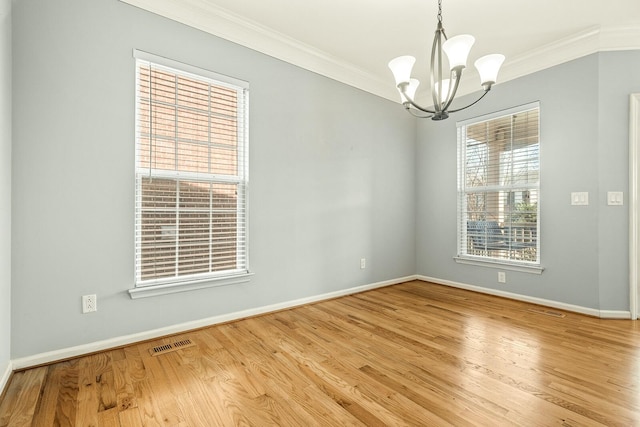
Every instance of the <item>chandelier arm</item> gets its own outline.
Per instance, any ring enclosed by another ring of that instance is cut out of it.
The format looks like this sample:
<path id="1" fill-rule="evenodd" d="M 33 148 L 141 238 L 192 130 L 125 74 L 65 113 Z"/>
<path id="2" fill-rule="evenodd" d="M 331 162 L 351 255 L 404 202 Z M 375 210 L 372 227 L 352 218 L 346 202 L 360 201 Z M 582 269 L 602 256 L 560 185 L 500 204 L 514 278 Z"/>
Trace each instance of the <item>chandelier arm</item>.
<path id="1" fill-rule="evenodd" d="M 437 112 L 424 107 L 423 107 L 416 103 L 405 95 L 406 98 L 408 102 L 407 103 L 414 107 L 416 109 L 427 113 L 434 114 Z M 406 105 L 405 108 L 407 108 Z"/>
<path id="2" fill-rule="evenodd" d="M 431 56 L 430 73 L 431 91 L 434 108 L 436 112 L 440 112 L 444 110 L 441 99 L 435 93 L 442 93 L 442 38 L 444 36 L 446 41 L 447 39 L 443 29 L 441 19 L 437 25 L 432 46 Z"/>
<path id="3" fill-rule="evenodd" d="M 459 108 L 457 109 L 447 111 L 450 113 L 454 113 L 468 108 L 476 104 L 477 103 L 489 92 L 490 88 L 484 90 L 484 92 L 478 99 L 464 107 Z"/>
<path id="4" fill-rule="evenodd" d="M 447 96 L 445 99 L 445 104 L 442 109 L 443 111 L 447 111 L 450 105 L 454 99 L 456 95 L 459 85 L 461 79 L 462 73 L 464 66 L 459 66 L 451 70 L 450 81 L 454 81 L 453 85 L 449 85 Z M 456 76 L 454 80 L 454 75 Z M 452 111 L 448 111 L 451 113 Z"/>
<path id="5" fill-rule="evenodd" d="M 407 106 L 407 107 L 404 108 L 406 109 L 408 113 L 415 117 L 420 118 L 429 118 L 433 117 L 433 114 L 423 115 L 421 115 L 415 112 L 416 111 L 412 109 Z"/>

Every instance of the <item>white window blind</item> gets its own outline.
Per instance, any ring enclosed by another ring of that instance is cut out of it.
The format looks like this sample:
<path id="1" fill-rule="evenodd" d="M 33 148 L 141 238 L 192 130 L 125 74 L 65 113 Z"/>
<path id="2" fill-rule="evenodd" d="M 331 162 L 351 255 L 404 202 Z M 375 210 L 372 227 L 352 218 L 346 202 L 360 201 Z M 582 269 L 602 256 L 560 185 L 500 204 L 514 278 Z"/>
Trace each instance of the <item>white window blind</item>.
<path id="1" fill-rule="evenodd" d="M 248 269 L 247 242 L 248 124 L 248 84 L 239 81 L 140 52 L 136 51 L 136 199 L 135 222 L 135 267 L 136 287 L 205 280 L 245 273 Z"/>
<path id="2" fill-rule="evenodd" d="M 458 123 L 458 188 L 458 257 L 507 263 L 540 265 L 539 221 L 540 171 L 539 107 L 537 103 L 506 112 L 498 113 L 489 118 L 484 118 Z"/>

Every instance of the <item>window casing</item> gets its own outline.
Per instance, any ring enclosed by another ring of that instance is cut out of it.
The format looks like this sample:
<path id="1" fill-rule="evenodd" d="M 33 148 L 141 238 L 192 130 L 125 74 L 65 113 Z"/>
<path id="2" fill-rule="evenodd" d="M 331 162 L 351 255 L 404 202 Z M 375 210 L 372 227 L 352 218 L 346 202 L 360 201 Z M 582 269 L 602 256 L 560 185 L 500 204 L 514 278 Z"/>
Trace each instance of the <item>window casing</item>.
<path id="1" fill-rule="evenodd" d="M 540 226 L 539 222 L 540 202 L 540 169 L 539 104 L 535 103 L 491 115 L 458 123 L 458 254 L 457 259 L 536 267 L 540 267 Z"/>
<path id="2" fill-rule="evenodd" d="M 136 121 L 135 288 L 192 283 L 227 278 L 248 273 L 247 228 L 248 154 L 248 84 L 244 82 L 135 50 L 136 64 Z"/>

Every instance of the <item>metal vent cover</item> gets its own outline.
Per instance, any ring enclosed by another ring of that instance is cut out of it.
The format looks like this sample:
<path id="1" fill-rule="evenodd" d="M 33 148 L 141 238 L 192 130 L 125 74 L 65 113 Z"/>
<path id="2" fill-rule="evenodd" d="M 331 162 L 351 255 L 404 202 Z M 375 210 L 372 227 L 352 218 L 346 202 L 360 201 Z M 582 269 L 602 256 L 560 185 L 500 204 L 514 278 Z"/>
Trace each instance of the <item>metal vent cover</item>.
<path id="1" fill-rule="evenodd" d="M 527 311 L 531 312 L 559 318 L 563 318 L 566 317 L 566 314 L 556 311 L 545 309 L 534 309 L 532 308 Z"/>
<path id="2" fill-rule="evenodd" d="M 185 348 L 191 347 L 197 345 L 189 339 L 184 339 L 186 340 L 177 341 L 173 343 L 164 344 L 153 347 L 149 349 L 150 356 L 156 356 L 174 351 Z"/>

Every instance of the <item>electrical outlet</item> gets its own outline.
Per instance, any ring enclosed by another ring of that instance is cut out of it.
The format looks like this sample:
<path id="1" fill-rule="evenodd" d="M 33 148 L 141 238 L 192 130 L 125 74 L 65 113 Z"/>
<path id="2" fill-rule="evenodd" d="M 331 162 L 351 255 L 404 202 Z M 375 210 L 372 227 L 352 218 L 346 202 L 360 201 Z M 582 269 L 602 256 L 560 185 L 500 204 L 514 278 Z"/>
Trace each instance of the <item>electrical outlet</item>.
<path id="1" fill-rule="evenodd" d="M 506 273 L 504 272 L 498 272 L 498 282 L 501 283 L 506 283 Z"/>
<path id="2" fill-rule="evenodd" d="M 365 269 L 366 267 L 366 258 L 361 258 L 360 263 L 360 267 L 361 269 Z"/>
<path id="3" fill-rule="evenodd" d="M 97 311 L 97 298 L 95 294 L 91 295 L 84 295 L 82 298 L 82 313 L 84 314 Z"/>

